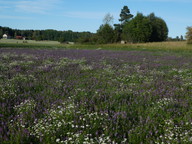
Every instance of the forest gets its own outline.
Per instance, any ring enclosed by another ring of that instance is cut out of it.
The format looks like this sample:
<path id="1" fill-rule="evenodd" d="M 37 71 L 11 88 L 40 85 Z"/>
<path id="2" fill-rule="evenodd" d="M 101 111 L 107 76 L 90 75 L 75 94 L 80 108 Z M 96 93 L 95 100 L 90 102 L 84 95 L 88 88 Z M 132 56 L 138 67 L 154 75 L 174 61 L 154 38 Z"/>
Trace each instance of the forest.
<path id="1" fill-rule="evenodd" d="M 84 37 L 89 37 L 93 35 L 93 33 L 89 32 L 74 32 L 70 30 L 66 31 L 59 31 L 51 29 L 43 30 L 24 30 L 12 29 L 8 27 L 4 27 L 0 26 L 0 38 L 2 38 L 3 34 L 7 34 L 9 38 L 16 38 L 16 36 L 20 36 L 28 38 L 27 39 L 40 41 L 41 40 L 51 40 L 63 42 L 70 41 L 77 41 L 79 38 Z"/>

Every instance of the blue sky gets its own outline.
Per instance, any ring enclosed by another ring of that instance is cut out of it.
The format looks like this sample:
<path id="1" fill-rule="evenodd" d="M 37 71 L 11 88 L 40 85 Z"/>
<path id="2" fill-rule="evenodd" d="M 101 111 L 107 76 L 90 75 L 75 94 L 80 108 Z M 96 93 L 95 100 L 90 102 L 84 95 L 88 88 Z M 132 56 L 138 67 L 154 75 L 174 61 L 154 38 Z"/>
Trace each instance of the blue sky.
<path id="1" fill-rule="evenodd" d="M 192 26 L 192 0 L 0 0 L 0 26 L 5 26 L 16 29 L 47 29 L 64 30 L 83 31 L 87 31 L 96 32 L 99 27 L 102 23 L 104 16 L 108 13 L 112 14 L 114 18 L 114 23 L 119 23 L 118 21 L 120 12 L 124 5 L 127 5 L 134 16 L 137 12 L 141 12 L 145 15 L 151 14 L 149 13 L 154 12 L 156 16 L 163 18 L 166 22 L 168 26 L 169 30 L 169 36 L 174 37 L 182 35 L 185 35 L 187 26 Z"/>

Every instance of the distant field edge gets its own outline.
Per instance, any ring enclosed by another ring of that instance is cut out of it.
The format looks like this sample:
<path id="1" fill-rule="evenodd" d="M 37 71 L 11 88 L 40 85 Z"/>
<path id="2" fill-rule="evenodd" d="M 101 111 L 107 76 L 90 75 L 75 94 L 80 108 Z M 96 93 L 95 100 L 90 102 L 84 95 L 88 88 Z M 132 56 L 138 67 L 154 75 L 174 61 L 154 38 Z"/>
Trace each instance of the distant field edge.
<path id="1" fill-rule="evenodd" d="M 56 42 L 48 41 L 44 41 L 40 42 L 30 41 L 26 43 L 17 43 L 14 41 L 10 42 L 5 42 L 0 40 L 0 48 L 40 48 L 62 49 L 80 49 L 99 50 L 126 50 L 130 51 L 134 50 L 139 51 L 163 51 L 183 52 L 192 53 L 192 45 L 188 44 L 184 41 L 174 42 L 160 42 L 146 43 L 128 44 L 100 44 L 96 45 L 86 44 L 73 44 L 75 45 L 61 44 Z"/>

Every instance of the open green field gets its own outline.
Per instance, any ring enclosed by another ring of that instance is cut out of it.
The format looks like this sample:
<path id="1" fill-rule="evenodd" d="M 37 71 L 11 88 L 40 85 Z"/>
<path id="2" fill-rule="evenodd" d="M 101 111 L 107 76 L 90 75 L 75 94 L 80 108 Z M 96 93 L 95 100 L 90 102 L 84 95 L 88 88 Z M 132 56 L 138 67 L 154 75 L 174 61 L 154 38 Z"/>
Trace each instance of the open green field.
<path id="1" fill-rule="evenodd" d="M 0 47 L 8 47 L 27 48 L 52 48 L 57 49 L 61 48 L 78 49 L 91 49 L 102 50 L 100 49 L 107 50 L 126 50 L 153 51 L 167 51 L 174 52 L 191 53 L 192 51 L 192 45 L 187 44 L 186 41 L 168 42 L 160 42 L 148 43 L 130 44 L 109 44 L 99 45 L 81 44 L 70 45 L 64 44 L 60 44 L 59 42 L 55 41 L 42 41 L 26 40 L 27 43 L 23 43 L 23 40 L 7 39 L 1 39 L 0 42 Z"/>
<path id="2" fill-rule="evenodd" d="M 13 47 L 22 48 L 20 47 L 29 48 L 48 48 L 61 47 L 63 48 L 64 46 L 58 42 L 56 41 L 41 41 L 29 40 L 25 40 L 9 39 L 0 39 L 0 47 Z"/>
<path id="3" fill-rule="evenodd" d="M 12 44 L 16 44 L 19 43 L 20 44 L 24 42 L 24 41 L 28 43 L 29 44 L 36 44 L 39 45 L 37 44 L 42 45 L 40 44 L 47 45 L 54 45 L 61 44 L 59 42 L 55 41 L 42 41 L 28 40 L 24 40 L 10 39 L 0 39 L 0 43 Z"/>
<path id="4" fill-rule="evenodd" d="M 137 44 L 130 44 L 122 45 L 118 44 L 104 45 L 63 45 L 56 42 L 42 42 L 28 41 L 28 43 L 17 42 L 16 41 L 0 41 L 0 144 L 19 144 L 23 143 L 42 144 L 101 144 L 105 143 L 110 144 L 188 144 L 192 143 L 192 46 L 188 45 L 184 42 L 172 42 Z"/>

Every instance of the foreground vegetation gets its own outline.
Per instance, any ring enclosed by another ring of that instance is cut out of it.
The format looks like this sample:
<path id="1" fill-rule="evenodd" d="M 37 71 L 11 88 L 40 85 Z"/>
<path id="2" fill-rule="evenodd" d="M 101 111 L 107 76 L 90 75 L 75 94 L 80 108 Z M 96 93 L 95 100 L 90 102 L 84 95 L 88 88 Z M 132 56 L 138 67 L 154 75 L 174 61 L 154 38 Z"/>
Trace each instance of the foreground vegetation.
<path id="1" fill-rule="evenodd" d="M 192 143 L 192 133 L 191 129 L 192 123 L 192 111 L 191 107 L 192 101 L 191 97 L 192 93 L 192 58 L 190 52 L 188 57 L 174 53 L 158 51 L 142 51 L 138 50 L 132 51 L 108 51 L 99 49 L 95 50 L 54 49 L 34 49 L 0 48 L 0 99 L 0 143 L 6 144 L 9 143 L 36 143 L 51 143 L 134 143 L 132 144 L 141 143 Z"/>

